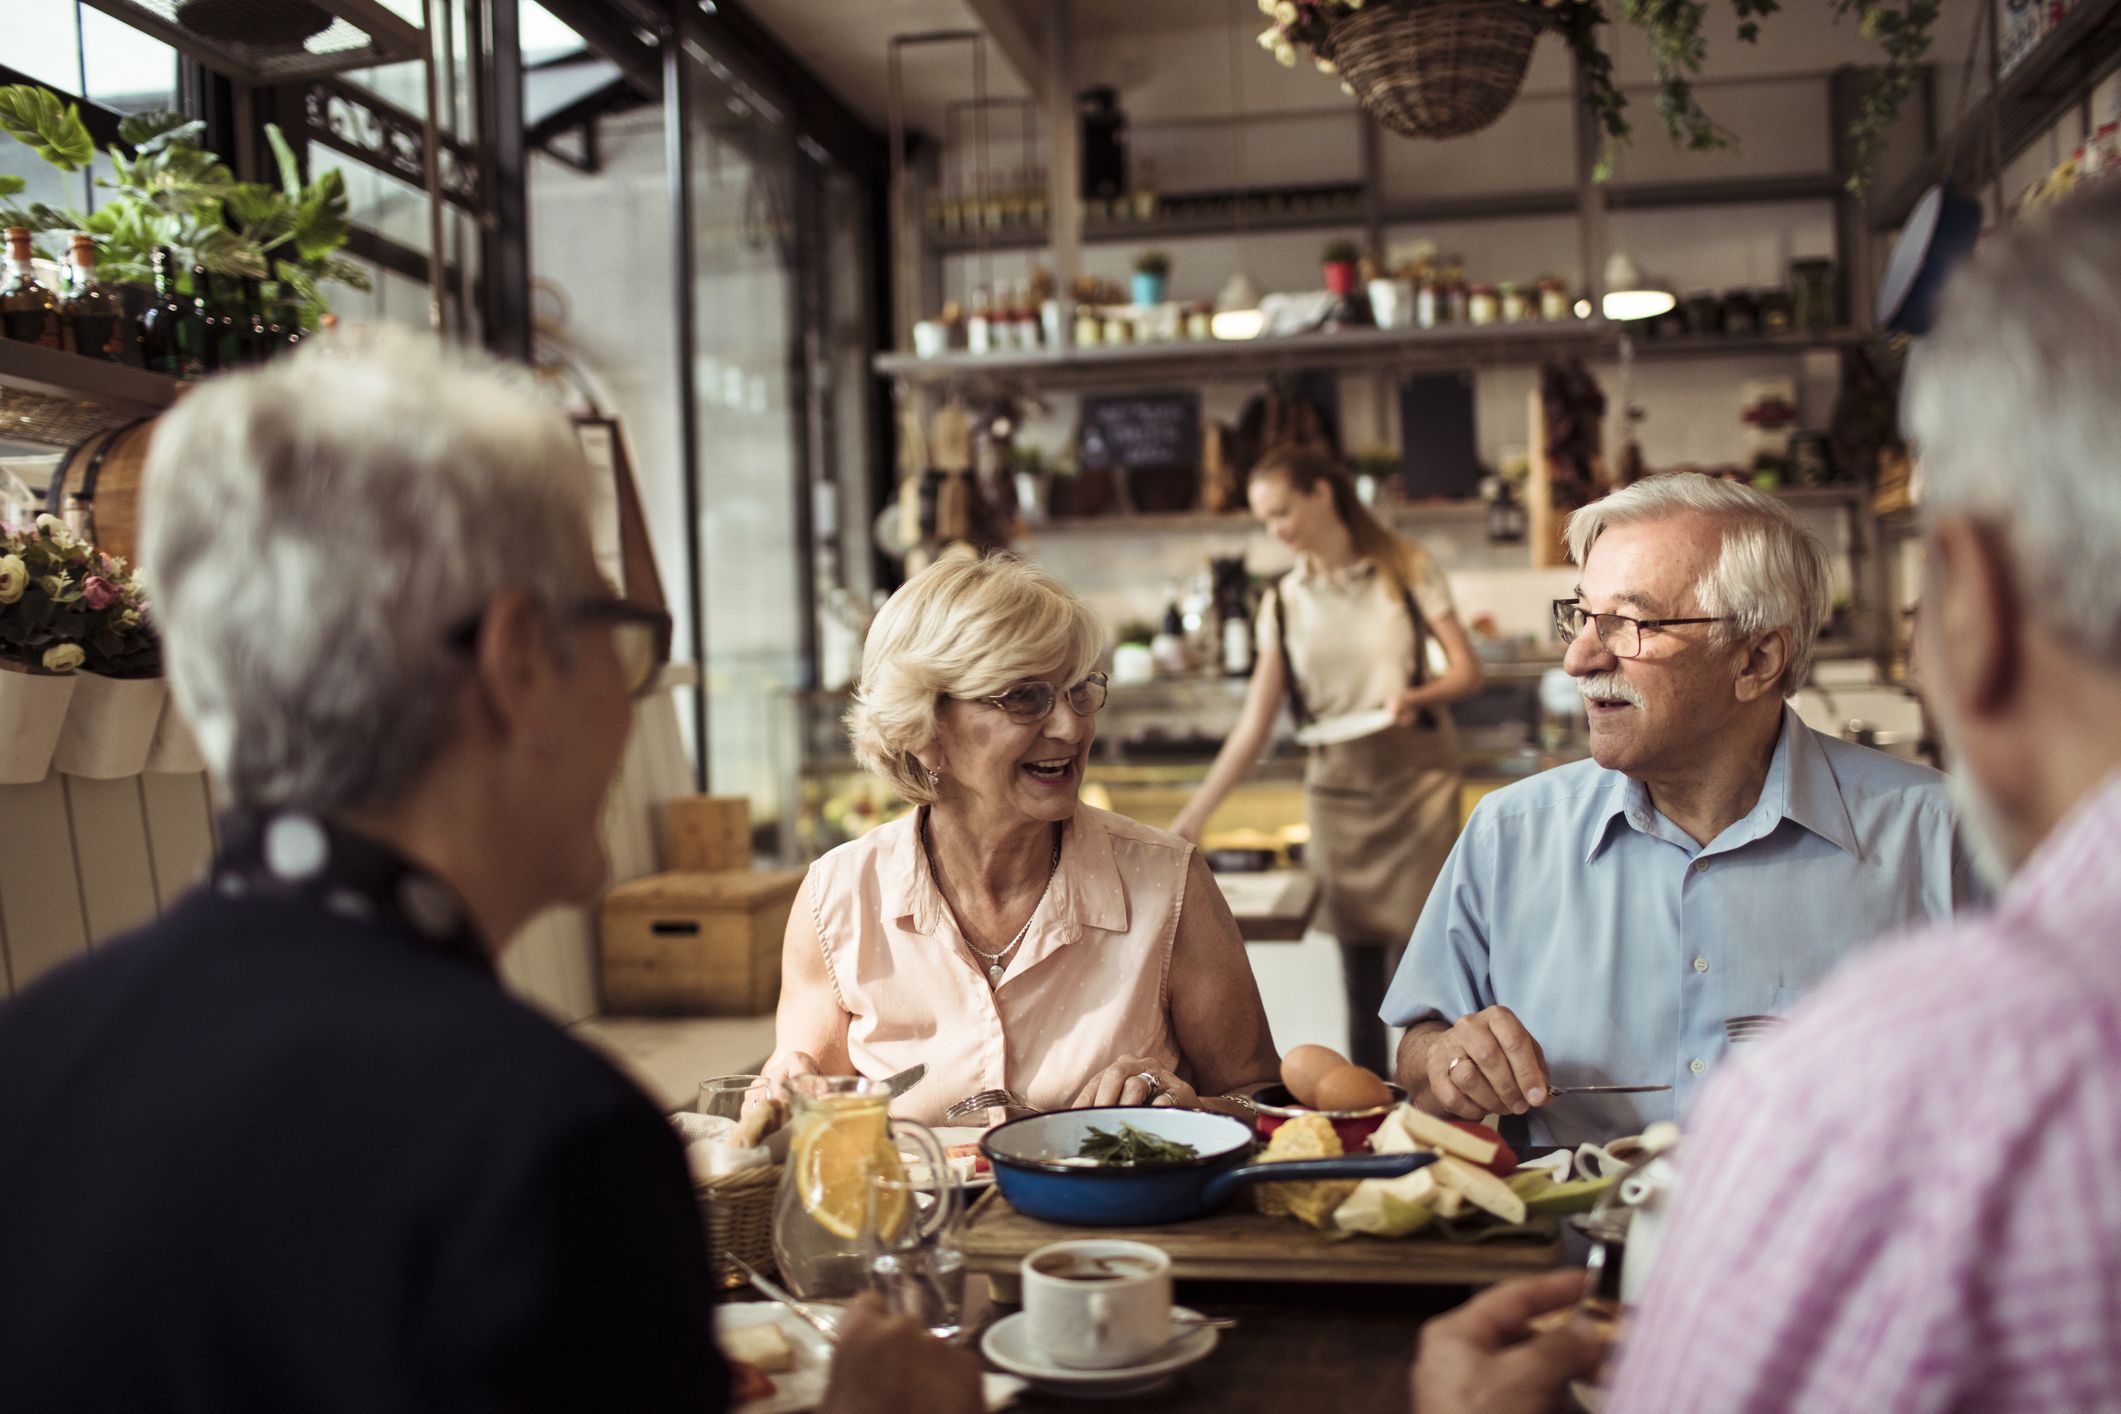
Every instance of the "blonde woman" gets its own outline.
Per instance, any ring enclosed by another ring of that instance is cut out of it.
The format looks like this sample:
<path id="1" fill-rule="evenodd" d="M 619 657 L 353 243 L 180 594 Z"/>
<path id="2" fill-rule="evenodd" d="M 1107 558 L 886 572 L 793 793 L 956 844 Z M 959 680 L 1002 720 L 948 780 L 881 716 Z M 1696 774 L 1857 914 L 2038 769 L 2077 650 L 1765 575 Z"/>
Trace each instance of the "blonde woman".
<path id="1" fill-rule="evenodd" d="M 1187 841 L 1083 804 L 1078 797 L 1107 683 L 1096 670 L 1104 636 L 1092 612 L 1048 574 L 1010 555 L 945 560 L 915 575 L 883 608 L 868 640 L 848 729 L 859 760 L 919 809 L 823 856 L 811 869 L 787 925 L 772 1075 L 857 1074 L 881 1078 L 922 1063 L 927 1075 L 893 1106 L 900 1116 L 937 1123 L 951 1104 L 985 1090 L 1006 1090 L 1040 1110 L 1108 1104 L 1189 1104 L 1274 1076 L 1278 1060 L 1235 922 L 1198 853 Z"/>
<path id="2" fill-rule="evenodd" d="M 1299 724 L 1385 709 L 1392 724 L 1364 737 L 1312 749 L 1305 769 L 1308 859 L 1324 890 L 1319 925 L 1340 941 L 1350 1017 L 1350 1058 L 1380 1074 L 1390 1073 L 1384 1031 L 1377 1019 L 1386 986 L 1455 839 L 1461 774 L 1456 738 L 1446 707 L 1479 691 L 1483 675 L 1440 571 L 1422 546 L 1385 528 L 1361 503 L 1348 476 L 1322 452 L 1292 449 L 1265 456 L 1248 479 L 1251 510 L 1275 538 L 1295 552 L 1298 564 L 1269 591 L 1261 606 L 1255 671 L 1240 719 L 1198 791 L 1171 827 L 1196 845 L 1214 808 L 1252 771 L 1285 699 Z M 1431 672 L 1431 644 L 1441 648 L 1443 670 Z"/>

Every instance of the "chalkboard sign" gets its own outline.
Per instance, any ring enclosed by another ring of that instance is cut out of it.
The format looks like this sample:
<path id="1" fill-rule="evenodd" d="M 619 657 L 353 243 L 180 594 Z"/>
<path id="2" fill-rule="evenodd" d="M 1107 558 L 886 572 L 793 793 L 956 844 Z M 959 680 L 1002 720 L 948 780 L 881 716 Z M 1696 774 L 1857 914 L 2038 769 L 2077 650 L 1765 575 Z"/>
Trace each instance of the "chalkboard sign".
<path id="1" fill-rule="evenodd" d="M 1399 387 L 1403 488 L 1410 499 L 1477 497 L 1481 474 L 1477 451 L 1473 380 L 1470 372 L 1458 371 L 1406 378 Z"/>
<path id="2" fill-rule="evenodd" d="M 1079 455 L 1082 467 L 1088 470 L 1159 467 L 1196 467 L 1200 457 L 1200 408 L 1198 395 L 1190 392 L 1164 392 L 1085 398 L 1082 406 Z"/>

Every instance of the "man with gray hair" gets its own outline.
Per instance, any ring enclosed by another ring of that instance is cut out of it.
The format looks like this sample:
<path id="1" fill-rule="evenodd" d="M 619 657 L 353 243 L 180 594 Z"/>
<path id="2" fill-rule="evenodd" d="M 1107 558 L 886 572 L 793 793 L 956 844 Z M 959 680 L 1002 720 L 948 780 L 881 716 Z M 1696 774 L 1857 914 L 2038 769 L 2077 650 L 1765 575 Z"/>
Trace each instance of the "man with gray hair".
<path id="1" fill-rule="evenodd" d="M 501 366 L 420 339 L 329 340 L 266 368 L 194 388 L 157 430 L 146 471 L 144 554 L 177 701 L 196 729 L 226 816 L 209 878 L 155 923 L 55 971 L 0 1007 L 0 1410 L 248 1412 L 318 1409 L 508 1414 L 722 1410 L 734 1401 L 713 1337 L 713 1284 L 683 1152 L 647 1095 L 500 985 L 494 964 L 533 914 L 594 895 L 607 875 L 599 825 L 634 717 L 668 650 L 668 618 L 618 598 L 597 572 L 588 531 L 589 470 L 564 418 Z M 846 1369 L 824 1411 L 979 1408 L 976 1363 L 874 1307 L 856 1306 L 837 1343 Z"/>
<path id="2" fill-rule="evenodd" d="M 1942 318 L 1911 360 L 1904 417 L 1922 469 L 1925 567 L 1916 656 L 1925 696 L 1939 723 L 1981 870 L 2000 891 L 1993 912 L 1877 951 L 1836 978 L 1784 1030 L 1723 1069 L 1680 1152 L 1677 1204 L 1603 1407 L 1616 1411 L 2110 1410 L 2121 1388 L 2121 1079 L 2121 429 L 2121 188 L 2111 184 L 1985 241 L 1946 289 Z M 1597 1351 L 1575 1326 L 1528 1340 L 1528 1318 L 1574 1298 L 1581 1280 L 1502 1287 L 1426 1329 L 1414 1382 L 1420 1411 L 1548 1409 Z M 1510 1403 L 1492 1398 L 1499 1378 L 1514 1378 Z"/>
<path id="3" fill-rule="evenodd" d="M 1708 1069 L 1756 1017 L 1781 1016 L 1851 952 L 1887 931 L 1949 914 L 1967 891 L 1956 857 L 1951 806 L 1938 773 L 1810 730 L 1784 702 L 1806 679 L 1829 594 L 1825 549 L 1775 498 L 1697 473 L 1651 477 L 1574 513 L 1566 530 L 1579 575 L 1574 596 L 1554 603 L 1555 625 L 1588 711 L 1592 756 L 1493 793 L 1476 808 L 1424 908 L 1381 1014 L 1404 1028 L 1397 1077 L 1422 1108 L 1463 1119 L 1502 1114 L 1506 1137 L 1546 1145 L 1602 1141 L 1686 1115 Z M 1550 1094 L 1555 1087 L 1622 1086 L 1639 1093 Z"/>

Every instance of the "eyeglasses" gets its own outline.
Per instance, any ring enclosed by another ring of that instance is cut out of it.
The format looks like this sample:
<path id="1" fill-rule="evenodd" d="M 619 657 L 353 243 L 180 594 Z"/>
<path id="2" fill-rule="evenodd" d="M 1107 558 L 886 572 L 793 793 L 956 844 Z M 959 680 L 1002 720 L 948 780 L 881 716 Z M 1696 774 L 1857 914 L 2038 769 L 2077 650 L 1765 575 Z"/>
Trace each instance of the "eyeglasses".
<path id="1" fill-rule="evenodd" d="M 1036 681 L 1021 684 L 1002 693 L 965 699 L 985 703 L 1002 711 L 1016 724 L 1028 725 L 1044 721 L 1052 711 L 1059 695 L 1049 682 Z M 1093 672 L 1064 693 L 1069 706 L 1078 716 L 1092 716 L 1103 708 L 1108 698 L 1108 677 L 1103 672 Z"/>
<path id="2" fill-rule="evenodd" d="M 1553 602 L 1553 625 L 1557 636 L 1563 644 L 1572 644 L 1586 622 L 1595 621 L 1597 640 L 1606 651 L 1619 658 L 1632 659 L 1640 655 L 1644 630 L 1655 631 L 1675 626 L 1724 622 L 1729 621 L 1729 616 L 1655 619 L 1639 619 L 1615 613 L 1588 613 L 1576 599 L 1558 599 Z"/>
<path id="3" fill-rule="evenodd" d="M 579 601 L 568 610 L 570 619 L 577 624 L 603 625 L 612 628 L 614 645 L 628 694 L 638 699 L 650 693 L 669 658 L 672 638 L 672 618 L 664 611 L 617 598 L 599 597 Z M 484 611 L 458 624 L 445 638 L 447 645 L 459 651 L 468 651 L 475 645 Z"/>

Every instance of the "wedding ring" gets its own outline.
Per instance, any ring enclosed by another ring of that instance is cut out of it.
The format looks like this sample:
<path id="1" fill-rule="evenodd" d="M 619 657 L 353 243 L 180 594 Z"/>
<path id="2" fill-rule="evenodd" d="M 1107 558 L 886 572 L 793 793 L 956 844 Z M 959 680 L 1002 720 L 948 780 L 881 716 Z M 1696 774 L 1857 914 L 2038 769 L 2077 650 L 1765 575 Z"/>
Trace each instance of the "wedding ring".
<path id="1" fill-rule="evenodd" d="M 1467 1058 L 1463 1054 L 1454 1058 L 1447 1067 L 1447 1076 L 1455 1070 L 1456 1066 Z"/>
<path id="2" fill-rule="evenodd" d="M 1145 1101 L 1153 1099 L 1165 1089 L 1158 1077 L 1152 1072 L 1146 1070 L 1138 1073 L 1136 1078 L 1140 1079 L 1149 1087 L 1148 1094 L 1144 1097 Z"/>

